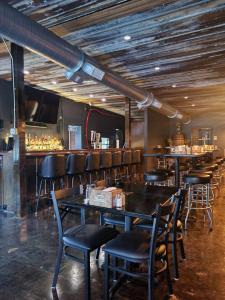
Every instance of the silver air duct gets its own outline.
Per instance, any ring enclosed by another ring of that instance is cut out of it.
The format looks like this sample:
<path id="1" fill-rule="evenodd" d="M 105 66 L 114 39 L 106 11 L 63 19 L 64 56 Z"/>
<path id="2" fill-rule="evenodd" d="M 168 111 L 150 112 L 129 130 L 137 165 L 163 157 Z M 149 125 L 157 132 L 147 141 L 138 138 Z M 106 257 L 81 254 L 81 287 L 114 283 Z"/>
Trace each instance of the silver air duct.
<path id="1" fill-rule="evenodd" d="M 157 109 L 161 113 L 171 118 L 177 118 L 185 123 L 190 121 L 189 117 L 182 114 L 170 105 L 161 102 L 154 98 L 153 94 L 146 91 L 138 87 L 110 71 L 101 65 L 95 60 L 85 54 L 78 48 L 70 44 L 47 29 L 39 24 L 33 21 L 3 1 L 4 0 L 0 0 L 0 34 L 9 40 L 29 50 L 47 58 L 63 67 L 67 69 L 66 77 L 71 80 L 81 83 L 86 78 L 90 78 L 98 82 L 102 83 L 127 97 L 136 101 L 139 109 L 150 107 Z"/>

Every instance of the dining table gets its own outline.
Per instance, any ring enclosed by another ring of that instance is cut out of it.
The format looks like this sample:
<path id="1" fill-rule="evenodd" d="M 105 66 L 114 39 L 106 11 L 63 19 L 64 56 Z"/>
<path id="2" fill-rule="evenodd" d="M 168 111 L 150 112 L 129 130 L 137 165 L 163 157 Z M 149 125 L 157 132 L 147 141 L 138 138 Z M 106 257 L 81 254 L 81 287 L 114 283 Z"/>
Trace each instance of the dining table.
<path id="1" fill-rule="evenodd" d="M 125 225 L 124 230 L 127 231 L 131 230 L 132 220 L 134 218 L 139 218 L 149 220 L 151 220 L 157 204 L 161 204 L 165 202 L 173 196 L 178 191 L 176 187 L 158 186 L 146 186 L 143 184 L 131 184 L 123 187 L 123 191 L 125 195 L 125 205 L 122 207 L 108 207 L 90 204 L 89 205 L 83 195 L 75 195 L 74 197 L 65 199 L 61 201 L 60 205 L 64 213 L 74 209 L 79 209 L 81 217 L 81 224 L 85 224 L 86 220 L 86 211 L 89 209 L 100 212 L 100 217 L 105 213 L 111 213 L 115 215 L 123 215 L 125 219 Z"/>
<path id="2" fill-rule="evenodd" d="M 178 190 L 180 187 L 180 159 L 183 158 L 199 158 L 206 155 L 209 152 L 205 152 L 203 153 L 146 153 L 142 155 L 145 157 L 157 157 L 166 158 L 170 158 L 174 159 L 175 163 L 175 186 Z"/>

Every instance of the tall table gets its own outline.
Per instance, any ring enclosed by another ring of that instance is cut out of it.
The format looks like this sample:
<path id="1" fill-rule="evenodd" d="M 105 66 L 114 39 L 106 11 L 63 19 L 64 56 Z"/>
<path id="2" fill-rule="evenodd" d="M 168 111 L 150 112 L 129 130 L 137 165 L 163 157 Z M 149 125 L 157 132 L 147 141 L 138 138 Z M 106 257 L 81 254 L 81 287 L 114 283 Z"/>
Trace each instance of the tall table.
<path id="1" fill-rule="evenodd" d="M 151 153 L 153 154 L 147 153 L 142 156 L 147 157 L 158 157 L 169 158 L 173 158 L 175 161 L 175 186 L 178 190 L 180 186 L 180 158 L 196 158 L 201 157 L 207 154 L 208 152 L 206 153 L 194 153 L 190 154 L 174 153 L 164 153 L 166 154 L 158 153 Z"/>
<path id="2" fill-rule="evenodd" d="M 125 218 L 125 231 L 129 231 L 131 227 L 131 218 L 151 219 L 154 212 L 156 204 L 162 203 L 166 202 L 174 194 L 178 191 L 175 187 L 149 186 L 146 188 L 142 185 L 137 184 L 133 184 L 126 188 L 125 187 L 126 199 L 126 205 L 121 208 L 110 208 L 94 205 L 85 204 L 83 196 L 75 196 L 74 198 L 70 199 L 63 200 L 60 204 L 64 209 L 74 209 L 79 208 L 81 212 L 81 223 L 85 225 L 85 213 L 86 209 L 92 209 L 98 211 L 102 214 L 107 212 L 114 214 L 123 215 Z"/>

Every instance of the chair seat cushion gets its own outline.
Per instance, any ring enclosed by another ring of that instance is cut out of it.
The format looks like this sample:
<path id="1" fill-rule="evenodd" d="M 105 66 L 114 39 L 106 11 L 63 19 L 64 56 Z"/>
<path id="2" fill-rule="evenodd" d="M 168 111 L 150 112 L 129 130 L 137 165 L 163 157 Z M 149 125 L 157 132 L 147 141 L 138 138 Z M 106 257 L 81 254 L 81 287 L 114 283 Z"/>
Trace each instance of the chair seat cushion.
<path id="1" fill-rule="evenodd" d="M 148 182 L 148 181 L 151 182 L 163 181 L 167 180 L 168 176 L 167 173 L 163 172 L 151 171 L 152 172 L 145 173 L 144 176 L 144 180 Z"/>
<path id="2" fill-rule="evenodd" d="M 149 259 L 149 247 L 150 237 L 149 233 L 140 231 L 134 232 L 136 231 L 129 231 L 131 232 L 126 232 L 119 235 L 113 240 L 109 242 L 104 246 L 103 250 L 109 253 L 109 254 L 117 256 L 126 259 L 135 261 L 140 260 L 140 261 Z M 160 243 L 156 248 L 156 256 L 161 257 L 166 254 L 166 246 L 162 243 Z"/>
<path id="3" fill-rule="evenodd" d="M 87 224 L 83 225 L 77 226 L 67 229 L 64 233 L 63 238 L 64 243 L 68 246 L 74 248 L 86 249 L 90 251 L 91 251 L 98 248 L 109 241 L 116 237 L 119 232 L 116 230 L 112 228 L 104 226 L 100 226 L 95 224 Z"/>
<path id="4" fill-rule="evenodd" d="M 210 183 L 210 175 L 204 174 L 205 173 L 197 174 L 192 173 L 192 174 L 185 175 L 183 178 L 184 182 L 188 184 L 205 184 Z"/>

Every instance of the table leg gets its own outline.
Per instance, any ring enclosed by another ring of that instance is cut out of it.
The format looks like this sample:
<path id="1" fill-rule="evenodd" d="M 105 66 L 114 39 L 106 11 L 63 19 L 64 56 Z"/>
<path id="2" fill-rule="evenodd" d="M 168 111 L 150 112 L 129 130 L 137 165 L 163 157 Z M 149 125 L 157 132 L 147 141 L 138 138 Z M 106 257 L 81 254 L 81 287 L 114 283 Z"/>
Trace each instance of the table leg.
<path id="1" fill-rule="evenodd" d="M 36 157 L 35 160 L 35 189 L 36 187 L 35 196 L 37 200 L 39 196 L 38 189 L 38 157 Z"/>
<path id="2" fill-rule="evenodd" d="M 81 225 L 85 225 L 85 208 L 81 208 L 80 212 L 81 214 Z"/>
<path id="3" fill-rule="evenodd" d="M 131 217 L 129 216 L 125 216 L 125 226 L 124 230 L 126 231 L 130 231 L 131 229 Z"/>
<path id="4" fill-rule="evenodd" d="M 176 157 L 175 160 L 175 187 L 179 189 L 180 185 L 180 172 L 179 168 L 180 170 L 179 166 L 180 164 L 179 160 L 179 157 Z"/>

